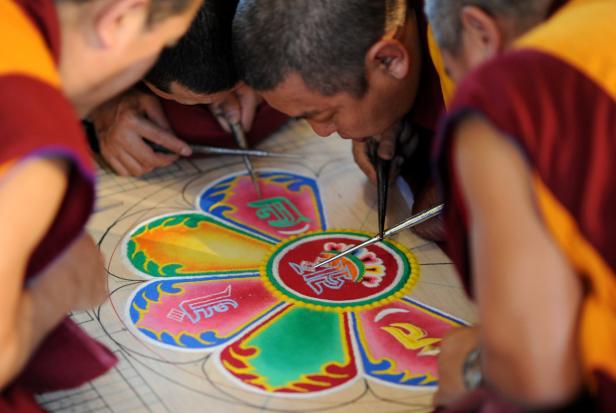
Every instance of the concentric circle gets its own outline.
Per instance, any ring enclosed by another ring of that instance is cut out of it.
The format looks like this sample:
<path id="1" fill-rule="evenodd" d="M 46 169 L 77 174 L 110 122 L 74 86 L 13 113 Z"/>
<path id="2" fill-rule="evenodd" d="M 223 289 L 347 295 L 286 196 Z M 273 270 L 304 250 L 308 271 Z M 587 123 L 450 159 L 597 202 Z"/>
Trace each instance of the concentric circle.
<path id="1" fill-rule="evenodd" d="M 289 239 L 277 245 L 261 270 L 261 276 L 272 292 L 283 299 L 303 306 L 332 311 L 347 311 L 381 305 L 405 294 L 417 281 L 419 274 L 419 268 L 413 255 L 401 245 L 391 241 L 384 241 L 359 250 L 328 265 L 315 269 L 316 264 L 368 239 L 368 234 L 352 231 L 327 231 L 311 233 Z"/>

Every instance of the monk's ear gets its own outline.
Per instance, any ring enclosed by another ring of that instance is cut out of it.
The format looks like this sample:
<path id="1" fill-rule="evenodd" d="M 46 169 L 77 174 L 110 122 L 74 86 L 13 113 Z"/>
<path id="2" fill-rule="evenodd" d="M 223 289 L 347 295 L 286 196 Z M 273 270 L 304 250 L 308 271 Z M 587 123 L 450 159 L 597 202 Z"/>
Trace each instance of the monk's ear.
<path id="1" fill-rule="evenodd" d="M 503 48 L 503 37 L 495 19 L 478 7 L 472 6 L 465 6 L 461 11 L 460 17 L 463 30 L 463 36 L 467 46 L 484 56 L 489 57 L 496 55 Z"/>
<path id="2" fill-rule="evenodd" d="M 97 11 L 94 21 L 94 35 L 99 46 L 106 48 L 116 48 L 131 42 L 135 37 L 139 36 L 142 32 L 146 28 L 150 4 L 150 0 L 106 0 L 101 8 Z"/>
<path id="3" fill-rule="evenodd" d="M 381 39 L 370 48 L 365 57 L 365 66 L 368 72 L 377 71 L 395 79 L 400 80 L 407 76 L 409 72 L 411 63 L 411 58 L 409 53 L 402 43 L 395 39 Z"/>

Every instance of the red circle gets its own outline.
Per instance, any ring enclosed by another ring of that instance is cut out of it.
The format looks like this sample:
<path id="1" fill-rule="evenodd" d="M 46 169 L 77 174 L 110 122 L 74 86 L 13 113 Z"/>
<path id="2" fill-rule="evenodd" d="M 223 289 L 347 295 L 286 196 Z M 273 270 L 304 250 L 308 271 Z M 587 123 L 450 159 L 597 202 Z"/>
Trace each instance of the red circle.
<path id="1" fill-rule="evenodd" d="M 330 242 L 354 245 L 361 241 L 353 238 L 342 236 L 334 235 L 329 237 L 315 239 L 313 238 L 301 239 L 294 245 L 288 246 L 279 258 L 278 263 L 278 268 L 273 268 L 274 275 L 283 286 L 292 291 L 303 296 L 315 299 L 336 302 L 345 302 L 366 299 L 379 294 L 384 291 L 398 280 L 399 264 L 391 251 L 378 244 L 367 247 L 368 252 L 374 253 L 382 262 L 385 272 L 378 286 L 369 287 L 366 282 L 368 278 L 356 282 L 356 278 L 352 280 L 343 279 L 343 285 L 339 288 L 332 288 L 322 284 L 316 290 L 322 290 L 320 294 L 314 289 L 314 281 L 324 277 L 324 275 L 334 273 L 339 275 L 346 274 L 346 270 L 340 271 L 340 266 L 336 272 L 333 267 L 321 267 L 313 271 L 322 271 L 322 273 L 311 272 L 305 265 L 302 269 L 302 263 L 314 266 L 318 257 L 327 258 L 332 254 L 323 254 L 324 245 Z M 357 266 L 352 259 L 344 259 L 342 268 L 347 267 L 351 274 L 357 274 Z M 364 277 L 369 276 L 371 268 L 375 268 L 374 262 L 367 261 Z M 314 280 L 311 284 L 308 280 Z M 313 289 L 309 285 L 313 284 Z"/>

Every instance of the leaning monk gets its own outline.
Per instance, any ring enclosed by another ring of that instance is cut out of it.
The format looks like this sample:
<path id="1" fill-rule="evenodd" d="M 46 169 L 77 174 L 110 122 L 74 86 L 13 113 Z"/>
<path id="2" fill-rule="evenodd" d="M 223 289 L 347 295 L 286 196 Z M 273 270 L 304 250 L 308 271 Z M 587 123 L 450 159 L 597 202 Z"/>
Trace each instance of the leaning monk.
<path id="1" fill-rule="evenodd" d="M 236 65 L 242 80 L 259 92 L 271 106 L 292 117 L 305 118 L 316 134 L 325 137 L 334 133 L 352 140 L 353 154 L 357 164 L 372 182 L 376 182 L 376 173 L 369 156 L 370 140 L 378 140 L 378 156 L 384 159 L 393 159 L 395 164 L 407 159 L 400 167 L 401 173 L 414 195 L 413 211 L 418 212 L 435 205 L 438 201 L 430 170 L 430 150 L 433 145 L 437 120 L 444 108 L 444 102 L 452 86 L 441 69 L 424 15 L 421 0 L 294 0 L 291 8 L 287 2 L 276 0 L 242 0 L 233 23 L 233 37 Z M 443 236 L 441 220 L 437 218 L 415 227 L 413 231 L 423 237 L 439 241 Z"/>
<path id="2" fill-rule="evenodd" d="M 440 371 L 442 379 L 437 403 L 451 406 L 451 411 L 616 411 L 616 222 L 613 212 L 616 203 L 615 170 L 616 137 L 616 55 L 613 51 L 613 41 L 616 37 L 616 2 L 609 0 L 560 1 L 554 15 L 515 42 L 513 49 L 478 67 L 462 81 L 442 129 L 439 151 L 439 169 L 447 201 L 446 220 L 451 256 L 478 304 L 480 325 L 476 330 L 460 331 L 443 342 Z M 428 15 L 450 72 L 460 72 L 469 67 L 470 43 L 487 44 L 495 31 L 479 13 L 486 3 L 506 3 L 486 0 L 473 13 L 467 0 L 428 1 Z M 454 25 L 442 16 L 446 7 L 458 8 L 453 15 Z"/>
<path id="3" fill-rule="evenodd" d="M 199 0 L 168 1 L 160 0 L 58 0 L 1 0 L 0 7 L 0 217 L 4 229 L 0 232 L 0 273 L 2 280 L 0 297 L 0 412 L 40 412 L 32 393 L 76 386 L 104 372 L 116 362 L 114 356 L 88 336 L 66 317 L 68 311 L 88 309 L 100 303 L 105 296 L 106 275 L 103 269 L 101 255 L 90 237 L 84 233 L 84 226 L 92 210 L 94 198 L 94 171 L 79 121 L 92 107 L 127 87 L 147 70 L 163 47 L 177 40 L 186 29 L 200 4 Z"/>
<path id="4" fill-rule="evenodd" d="M 128 176 L 139 176 L 158 168 L 167 166 L 184 156 L 190 156 L 192 152 L 189 144 L 203 144 L 222 147 L 237 147 L 227 122 L 233 121 L 243 126 L 249 145 L 255 145 L 272 134 L 287 121 L 288 117 L 266 105 L 257 93 L 240 82 L 234 66 L 231 44 L 231 28 L 238 0 L 208 0 L 203 5 L 190 29 L 177 45 L 164 51 L 155 66 L 146 77 L 142 85 L 103 106 L 91 116 L 102 156 L 117 174 Z M 148 142 L 158 144 L 169 150 L 171 154 L 156 152 L 148 146 Z"/>

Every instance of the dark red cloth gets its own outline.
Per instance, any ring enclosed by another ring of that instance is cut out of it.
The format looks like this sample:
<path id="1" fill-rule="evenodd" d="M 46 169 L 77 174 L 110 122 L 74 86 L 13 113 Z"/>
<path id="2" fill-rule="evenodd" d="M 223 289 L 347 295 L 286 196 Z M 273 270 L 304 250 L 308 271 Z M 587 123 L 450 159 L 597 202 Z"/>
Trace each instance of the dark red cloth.
<path id="1" fill-rule="evenodd" d="M 597 381 L 597 393 L 602 396 L 596 402 L 597 404 L 596 409 L 600 412 L 616 412 L 616 386 L 612 377 L 600 370 L 595 372 L 595 377 Z"/>
<path id="2" fill-rule="evenodd" d="M 104 346 L 91 338 L 79 327 L 74 323 L 67 319 L 54 330 L 46 339 L 39 350 L 29 362 L 23 374 L 16 382 L 35 393 L 49 392 L 78 387 L 110 369 L 117 361 L 116 357 Z"/>
<path id="3" fill-rule="evenodd" d="M 432 185 L 431 155 L 433 151 L 438 120 L 445 110 L 445 105 L 439 76 L 431 57 L 428 41 L 428 24 L 423 9 L 423 0 L 408 0 L 407 5 L 414 10 L 417 17 L 417 26 L 422 56 L 422 64 L 418 89 L 411 111 L 407 115 L 415 133 L 419 135 L 419 143 L 414 152 L 406 161 L 402 167 L 400 173 L 412 190 L 417 204 L 423 204 L 422 200 L 426 195 Z"/>
<path id="4" fill-rule="evenodd" d="M 418 31 L 422 55 L 422 65 L 419 85 L 416 97 L 410 114 L 412 122 L 416 125 L 426 130 L 436 132 L 439 119 L 445 110 L 445 105 L 440 78 L 432 60 L 429 48 L 428 39 L 428 24 L 427 19 L 423 11 L 423 1 L 419 0 L 410 0 L 410 6 L 416 11 Z"/>
<path id="5" fill-rule="evenodd" d="M 510 53 L 483 66 L 469 75 L 459 87 L 448 117 L 444 122 L 438 152 L 438 161 L 443 190 L 449 203 L 446 209 L 449 234 L 453 237 L 451 254 L 467 285 L 471 283 L 470 266 L 461 247 L 465 246 L 467 229 L 464 202 L 459 193 L 459 188 L 451 161 L 452 134 L 459 120 L 474 112 L 485 117 L 506 136 L 510 137 L 521 149 L 540 178 L 578 223 L 582 234 L 607 262 L 612 269 L 616 271 L 616 232 L 605 229 L 616 227 L 616 216 L 611 208 L 616 204 L 616 183 L 613 179 L 613 155 L 616 151 L 616 107 L 610 95 L 590 79 L 562 60 L 537 51 L 525 50 Z M 498 98 L 493 94 L 491 90 L 498 90 Z"/>
<path id="6" fill-rule="evenodd" d="M 216 119 L 211 113 L 208 107 L 204 105 L 187 106 L 173 101 L 161 99 L 163 109 L 172 128 L 178 137 L 190 144 L 198 144 L 233 148 L 238 147 L 231 135 L 223 130 Z M 250 146 L 256 145 L 272 134 L 288 121 L 288 117 L 264 103 L 258 107 L 252 129 L 245 135 Z"/>
<path id="7" fill-rule="evenodd" d="M 485 388 L 479 388 L 463 396 L 450 406 L 438 408 L 433 412 L 438 413 L 526 413 L 530 411 L 510 401 L 506 400 L 495 392 Z M 562 406 L 543 409 L 536 409 L 530 410 L 534 413 L 572 413 L 591 412 L 596 408 L 595 403 L 587 394 L 582 394 L 572 402 Z M 601 410 L 607 412 L 611 412 L 615 410 Z"/>
<path id="8" fill-rule="evenodd" d="M 91 212 L 94 201 L 94 177 L 93 166 L 83 134 L 75 112 L 70 104 L 55 87 L 22 75 L 0 76 L 0 87 L 5 98 L 0 98 L 0 125 L 3 138 L 0 150 L 0 164 L 22 160 L 29 157 L 54 156 L 67 158 L 72 164 L 68 189 L 57 218 L 33 254 L 28 265 L 27 276 L 30 277 L 40 272 L 56 257 L 82 232 Z"/>
<path id="9" fill-rule="evenodd" d="M 616 106 L 612 97 L 597 83 L 563 60 L 541 52 L 528 49 L 511 52 L 491 61 L 472 72 L 459 86 L 448 117 L 444 120 L 438 148 L 437 163 L 446 206 L 444 214 L 448 239 L 448 252 L 461 275 L 469 296 L 473 290 L 470 260 L 466 207 L 451 157 L 456 127 L 461 120 L 472 114 L 484 117 L 505 136 L 518 146 L 527 159 L 532 171 L 549 190 L 558 202 L 576 222 L 582 236 L 605 261 L 613 273 L 616 269 L 616 219 L 612 209 L 616 202 L 616 186 L 613 155 L 616 151 Z M 616 378 L 593 372 L 594 379 L 600 384 L 594 395 L 600 406 L 613 406 L 616 402 Z M 585 296 L 589 296 L 597 286 L 587 281 Z"/>
<path id="10" fill-rule="evenodd" d="M 522 410 L 507 402 L 501 399 L 491 392 L 486 389 L 480 388 L 465 395 L 459 400 L 447 407 L 437 408 L 434 413 L 518 413 L 522 413 Z"/>
<path id="11" fill-rule="evenodd" d="M 3 392 L 0 398 L 0 413 L 42 413 L 44 412 L 37 403 L 31 391 L 22 386 L 13 386 L 3 391 Z"/>
<path id="12" fill-rule="evenodd" d="M 51 227 L 29 259 L 25 278 L 31 279 L 39 274 L 82 234 L 94 204 L 94 168 L 86 141 L 77 116 L 71 104 L 58 88 L 41 80 L 17 72 L 13 74 L 0 76 L 0 130 L 2 145 L 0 149 L 0 165 L 18 162 L 31 157 L 54 156 L 68 160 L 71 166 L 67 190 L 58 213 Z M 31 396 L 33 392 L 61 389 L 80 385 L 107 371 L 117 360 L 101 345 L 87 335 L 69 319 L 65 319 L 41 344 L 18 380 L 4 389 L 0 395 L 0 410 L 15 412 L 40 411 Z M 15 4 L 19 4 L 45 38 L 56 63 L 59 59 L 60 29 L 53 0 L 19 0 Z M 36 208 L 45 208 L 45 205 L 30 205 L 31 213 L 36 213 Z M 44 176 L 40 184 L 44 186 Z"/>

